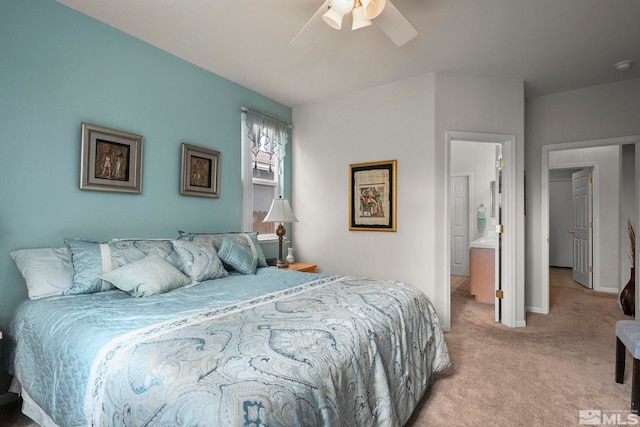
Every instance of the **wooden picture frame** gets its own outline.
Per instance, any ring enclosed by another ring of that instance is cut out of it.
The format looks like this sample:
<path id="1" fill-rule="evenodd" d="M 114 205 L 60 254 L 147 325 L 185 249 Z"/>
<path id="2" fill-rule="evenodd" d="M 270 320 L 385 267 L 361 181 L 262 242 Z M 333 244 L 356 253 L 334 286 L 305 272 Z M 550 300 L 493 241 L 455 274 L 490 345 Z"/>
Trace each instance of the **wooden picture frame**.
<path id="1" fill-rule="evenodd" d="M 117 192 L 141 194 L 142 189 L 142 160 L 143 136 L 135 134 L 107 128 L 86 123 L 81 123 L 81 130 L 80 190 Z"/>
<path id="2" fill-rule="evenodd" d="M 220 152 L 210 149 L 182 143 L 181 148 L 181 168 L 180 191 L 181 195 L 193 196 L 215 198 L 219 197 L 219 176 Z"/>
<path id="3" fill-rule="evenodd" d="M 397 192 L 396 188 L 397 172 L 397 160 L 392 160 L 384 161 L 354 164 L 349 165 L 350 176 L 349 197 L 349 231 L 387 231 L 396 232 L 397 202 Z"/>

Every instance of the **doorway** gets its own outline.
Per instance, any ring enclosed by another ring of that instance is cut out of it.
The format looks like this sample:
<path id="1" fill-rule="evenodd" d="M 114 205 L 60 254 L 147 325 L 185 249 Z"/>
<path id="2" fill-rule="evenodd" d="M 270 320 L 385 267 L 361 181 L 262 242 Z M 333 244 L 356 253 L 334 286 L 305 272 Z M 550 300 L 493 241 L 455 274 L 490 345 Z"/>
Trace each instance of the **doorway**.
<path id="1" fill-rule="evenodd" d="M 541 222 L 544 241 L 550 238 L 550 184 L 553 174 L 551 170 L 557 166 L 572 167 L 593 166 L 594 178 L 593 211 L 593 289 L 597 291 L 618 293 L 622 279 L 628 279 L 629 264 L 626 259 L 625 239 L 626 227 L 620 227 L 630 218 L 636 225 L 638 220 L 637 190 L 635 184 L 637 180 L 635 166 L 638 155 L 634 145 L 638 141 L 637 137 L 624 137 L 601 140 L 581 141 L 542 146 L 542 199 Z M 550 248 L 548 243 L 542 245 L 541 283 L 542 287 L 542 313 L 549 313 L 549 280 Z M 605 166 L 604 161 L 589 160 L 585 157 L 588 149 L 604 151 L 609 150 L 617 153 L 617 159 Z M 625 144 L 633 146 L 630 156 L 625 156 Z M 564 155 L 564 160 L 557 160 Z"/>
<path id="2" fill-rule="evenodd" d="M 516 244 L 516 170 L 515 135 L 490 134 L 471 132 L 447 131 L 447 135 L 446 192 L 446 203 L 445 229 L 448 234 L 446 241 L 449 246 L 451 245 L 450 211 L 451 195 L 451 175 L 451 147 L 452 141 L 461 141 L 481 143 L 488 143 L 501 146 L 502 155 L 504 160 L 501 173 L 502 181 L 501 187 L 503 200 L 502 209 L 502 225 L 505 233 L 500 236 L 499 241 L 501 241 L 496 259 L 499 265 L 497 272 L 502 281 L 503 298 L 495 297 L 495 310 L 496 320 L 505 325 L 511 327 L 525 326 L 523 322 L 517 321 L 516 317 L 517 291 L 516 268 L 517 263 Z M 445 255 L 447 276 L 447 311 L 451 312 L 450 302 L 451 286 L 451 256 L 450 247 L 446 247 Z M 475 212 L 475 208 L 470 210 Z"/>
<path id="3" fill-rule="evenodd" d="M 593 289 L 593 270 L 599 267 L 593 263 L 593 224 L 600 224 L 593 220 L 593 194 L 599 191 L 600 186 L 593 183 L 600 183 L 600 179 L 594 179 L 596 162 L 588 166 L 581 164 L 581 168 L 567 167 L 552 167 L 549 171 L 549 267 L 571 268 L 573 280 L 586 288 Z M 581 152 L 573 152 L 573 156 Z"/>

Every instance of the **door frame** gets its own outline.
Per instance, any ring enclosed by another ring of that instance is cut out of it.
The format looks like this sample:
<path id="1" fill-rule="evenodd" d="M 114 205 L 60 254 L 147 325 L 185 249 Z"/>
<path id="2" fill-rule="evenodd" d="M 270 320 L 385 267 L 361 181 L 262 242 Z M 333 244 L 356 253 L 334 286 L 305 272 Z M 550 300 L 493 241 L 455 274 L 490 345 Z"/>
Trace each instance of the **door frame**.
<path id="1" fill-rule="evenodd" d="M 451 149 L 451 140 L 458 140 L 476 142 L 483 142 L 502 145 L 502 151 L 505 164 L 503 171 L 503 195 L 505 203 L 503 205 L 503 224 L 505 231 L 503 235 L 502 286 L 505 297 L 502 301 L 502 324 L 509 327 L 524 327 L 526 322 L 517 322 L 517 266 L 516 239 L 517 229 L 516 190 L 517 186 L 516 173 L 517 168 L 516 147 L 516 135 L 458 131 L 446 131 L 445 194 L 445 228 L 447 235 L 445 242 L 445 271 L 447 280 L 446 287 L 446 309 L 450 317 L 451 310 L 450 255 L 450 226 L 449 222 Z M 522 309 L 524 313 L 524 303 Z"/>
<path id="2" fill-rule="evenodd" d="M 541 255 L 540 276 L 542 297 L 540 314 L 549 314 L 549 247 L 548 243 L 549 227 L 549 152 L 554 151 L 609 146 L 640 143 L 640 136 L 627 136 L 593 140 L 576 141 L 553 144 L 546 144 L 541 147 L 542 154 L 541 163 L 541 243 L 540 247 Z M 599 237 L 594 232 L 594 264 L 600 261 Z M 639 190 L 638 183 L 640 176 L 640 171 L 638 167 L 638 155 L 640 150 L 636 150 L 636 194 Z M 640 293 L 636 293 L 636 316 L 640 311 L 638 304 Z M 596 201 L 595 190 L 593 204 L 595 209 L 599 205 L 599 195 Z M 636 222 L 640 225 L 640 206 L 637 210 Z M 637 280 L 640 275 L 640 271 L 636 269 Z M 595 290 L 596 282 L 596 276 L 593 280 Z M 597 168 L 594 167 L 594 181 L 596 172 Z M 600 285 L 598 276 L 597 281 L 599 289 Z M 596 221 L 594 212 L 594 222 Z"/>

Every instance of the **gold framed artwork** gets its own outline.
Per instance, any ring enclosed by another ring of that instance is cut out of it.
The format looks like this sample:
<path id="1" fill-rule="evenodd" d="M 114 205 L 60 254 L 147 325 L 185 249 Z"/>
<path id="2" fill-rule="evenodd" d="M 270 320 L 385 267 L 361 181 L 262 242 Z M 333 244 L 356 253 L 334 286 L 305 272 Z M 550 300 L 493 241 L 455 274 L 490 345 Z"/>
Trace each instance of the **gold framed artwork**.
<path id="1" fill-rule="evenodd" d="M 397 160 L 384 161 L 354 164 L 349 165 L 350 176 L 349 197 L 349 230 L 356 231 L 396 231 L 396 219 L 397 193 L 396 189 L 397 165 Z"/>
<path id="2" fill-rule="evenodd" d="M 80 190 L 86 190 L 131 193 L 142 193 L 142 158 L 143 136 L 85 123 L 81 123 L 81 130 Z"/>
<path id="3" fill-rule="evenodd" d="M 180 194 L 183 195 L 216 198 L 219 197 L 219 175 L 220 153 L 217 151 L 184 143 L 181 144 L 181 167 Z"/>

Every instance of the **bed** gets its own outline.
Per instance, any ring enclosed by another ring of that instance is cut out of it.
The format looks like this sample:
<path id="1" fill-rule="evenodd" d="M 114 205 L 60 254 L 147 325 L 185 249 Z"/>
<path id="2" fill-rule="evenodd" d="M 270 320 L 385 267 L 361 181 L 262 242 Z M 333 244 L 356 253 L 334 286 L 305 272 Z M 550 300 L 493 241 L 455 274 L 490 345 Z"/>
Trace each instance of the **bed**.
<path id="1" fill-rule="evenodd" d="M 267 267 L 254 235 L 241 234 L 222 236 L 181 234 L 181 240 L 161 241 L 121 240 L 104 243 L 71 240 L 52 257 L 72 267 L 64 273 L 72 280 L 53 294 L 21 302 L 10 325 L 14 381 L 12 389 L 23 396 L 23 412 L 43 426 L 302 426 L 393 426 L 404 425 L 438 372 L 449 366 L 449 357 L 436 312 L 428 298 L 418 289 L 401 282 L 296 272 Z M 36 286 L 19 254 L 12 254 L 30 289 Z M 91 293 L 77 287 L 83 277 L 93 286 Z M 178 286 L 166 284 L 168 276 L 185 277 Z"/>

